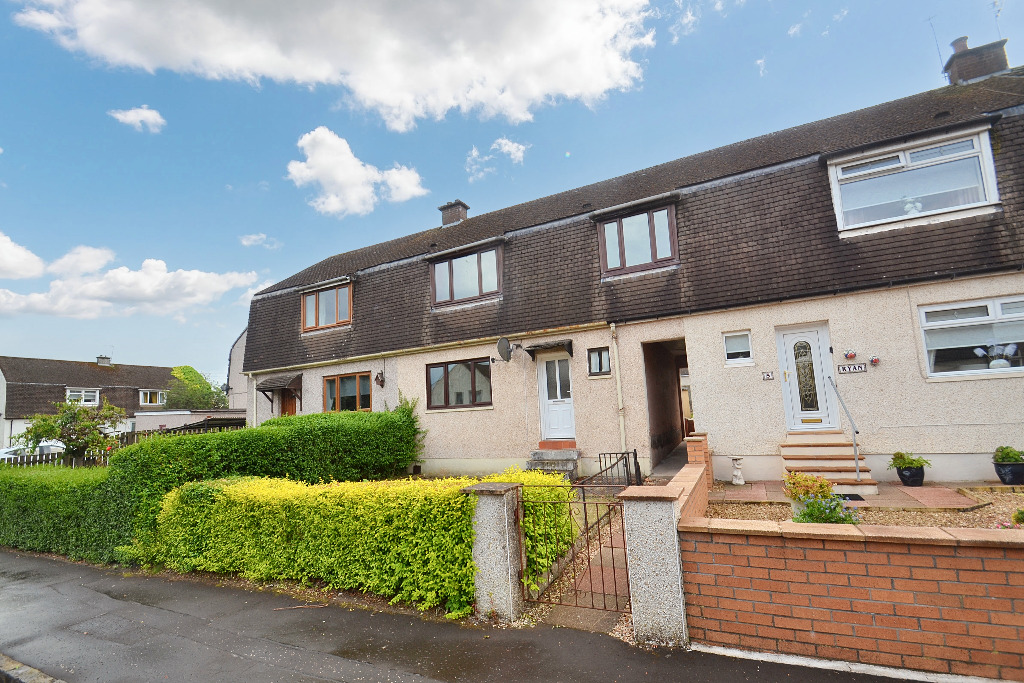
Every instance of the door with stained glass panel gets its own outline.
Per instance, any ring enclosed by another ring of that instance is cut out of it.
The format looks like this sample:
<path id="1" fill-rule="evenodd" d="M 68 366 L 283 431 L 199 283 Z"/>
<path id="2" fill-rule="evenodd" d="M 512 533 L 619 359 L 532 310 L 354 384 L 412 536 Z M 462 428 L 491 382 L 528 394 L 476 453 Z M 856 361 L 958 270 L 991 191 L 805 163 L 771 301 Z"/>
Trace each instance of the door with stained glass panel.
<path id="1" fill-rule="evenodd" d="M 826 379 L 832 374 L 827 329 L 822 328 L 786 331 L 779 335 L 782 382 L 788 429 L 792 431 L 831 429 L 838 427 L 837 416 Z"/>
<path id="2" fill-rule="evenodd" d="M 575 426 L 569 357 L 538 359 L 539 388 L 541 408 L 542 438 L 546 440 L 575 438 Z"/>

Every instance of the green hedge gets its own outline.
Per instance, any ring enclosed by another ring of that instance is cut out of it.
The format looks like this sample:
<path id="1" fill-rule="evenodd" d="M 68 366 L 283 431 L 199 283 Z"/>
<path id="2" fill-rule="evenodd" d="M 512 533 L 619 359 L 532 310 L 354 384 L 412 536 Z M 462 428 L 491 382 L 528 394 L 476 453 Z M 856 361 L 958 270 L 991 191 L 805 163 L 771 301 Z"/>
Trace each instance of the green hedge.
<path id="1" fill-rule="evenodd" d="M 134 525 L 131 502 L 109 486 L 107 468 L 86 468 L 70 469 L 62 467 L 42 466 L 19 468 L 0 466 L 0 544 L 29 550 L 58 553 L 77 559 L 82 558 L 103 563 L 114 560 L 114 548 L 129 539 Z"/>
<path id="2" fill-rule="evenodd" d="M 321 580 L 333 588 L 366 591 L 428 608 L 442 606 L 455 617 L 467 614 L 473 601 L 472 524 L 475 498 L 459 491 L 473 480 L 462 479 L 347 482 L 313 485 L 283 479 L 239 478 L 187 484 L 167 494 L 162 505 L 155 542 L 145 550 L 146 560 L 184 572 L 196 570 L 237 574 L 256 580 L 288 579 L 302 581 Z"/>
<path id="3" fill-rule="evenodd" d="M 273 419 L 256 428 L 196 435 L 153 436 L 118 451 L 111 459 L 111 485 L 125 498 L 133 502 L 133 513 L 137 518 L 134 548 L 121 548 L 121 558 L 126 561 L 138 560 L 137 552 L 154 531 L 161 500 L 167 492 L 187 482 L 216 479 L 232 475 L 284 477 L 309 483 L 381 479 L 402 472 L 416 460 L 421 448 L 421 435 L 413 404 L 403 401 L 395 410 L 375 413 L 331 413 Z"/>

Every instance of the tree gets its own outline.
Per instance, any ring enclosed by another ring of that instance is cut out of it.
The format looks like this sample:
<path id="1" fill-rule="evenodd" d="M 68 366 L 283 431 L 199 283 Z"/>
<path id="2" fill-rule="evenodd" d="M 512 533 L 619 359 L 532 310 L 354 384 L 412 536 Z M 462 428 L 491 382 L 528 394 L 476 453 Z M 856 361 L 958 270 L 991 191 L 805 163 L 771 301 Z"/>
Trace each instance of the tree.
<path id="1" fill-rule="evenodd" d="M 167 399 L 165 406 L 168 409 L 207 410 L 228 407 L 228 399 L 223 390 L 211 384 L 208 378 L 190 366 L 179 366 L 172 369 L 173 378 L 168 388 Z"/>
<path id="2" fill-rule="evenodd" d="M 52 415 L 40 414 L 33 416 L 26 431 L 14 438 L 19 442 L 28 445 L 33 452 L 43 441 L 52 440 L 61 442 L 65 448 L 63 464 L 70 464 L 73 458 L 83 458 L 89 450 L 105 450 L 115 447 L 118 443 L 115 433 L 118 425 L 127 418 L 125 410 L 111 404 L 104 398 L 101 406 L 91 407 L 82 406 L 77 400 L 54 404 L 58 412 Z"/>

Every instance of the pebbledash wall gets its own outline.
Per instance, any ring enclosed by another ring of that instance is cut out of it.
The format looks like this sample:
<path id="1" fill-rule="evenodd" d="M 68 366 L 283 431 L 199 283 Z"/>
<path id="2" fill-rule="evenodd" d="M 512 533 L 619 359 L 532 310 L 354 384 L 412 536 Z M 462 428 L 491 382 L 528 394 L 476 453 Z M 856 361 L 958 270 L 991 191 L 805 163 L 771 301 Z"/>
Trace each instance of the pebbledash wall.
<path id="1" fill-rule="evenodd" d="M 684 517 L 678 525 L 688 631 L 691 642 L 742 649 L 798 655 L 940 673 L 1024 681 L 1024 531 L 985 529 L 924 528 L 803 524 Z"/>
<path id="2" fill-rule="evenodd" d="M 716 479 L 729 478 L 732 456 L 745 456 L 744 470 L 747 480 L 776 480 L 783 474 L 779 446 L 787 436 L 776 336 L 778 328 L 815 323 L 826 324 L 833 350 L 831 371 L 860 428 L 859 441 L 874 479 L 895 479 L 885 466 L 892 451 L 904 450 L 928 457 L 934 464 L 928 475 L 934 481 L 991 480 L 990 454 L 999 445 L 1024 443 L 1024 423 L 1019 418 L 1018 399 L 1024 392 L 1024 371 L 953 378 L 929 378 L 919 319 L 919 306 L 1024 294 L 1024 274 L 1012 273 L 869 291 L 626 324 L 616 325 L 623 412 L 620 431 L 615 373 L 591 378 L 587 371 L 587 348 L 615 346 L 609 324 L 509 337 L 514 342 L 526 346 L 564 339 L 573 340 L 572 375 L 577 445 L 583 457 L 582 473 L 592 472 L 597 453 L 637 448 L 644 471 L 651 469 L 652 446 L 651 407 L 656 398 L 646 374 L 643 343 L 681 340 L 685 346 L 696 430 L 707 433 Z M 385 387 L 373 386 L 373 411 L 397 404 L 399 393 L 417 399 L 426 434 L 424 472 L 435 474 L 492 472 L 526 461 L 541 439 L 537 365 L 523 349 L 516 349 L 510 362 L 492 361 L 492 406 L 453 410 L 427 410 L 425 368 L 430 363 L 497 356 L 493 338 L 448 347 L 371 357 L 358 361 L 294 369 L 303 373 L 300 414 L 323 411 L 323 376 L 355 372 L 384 373 Z M 723 333 L 750 330 L 752 359 L 748 365 L 725 365 Z M 258 423 L 279 413 L 280 408 L 252 389 L 255 383 L 278 372 L 251 376 L 249 419 Z M 844 349 L 856 350 L 858 363 L 876 354 L 881 362 L 864 373 L 836 375 Z M 849 421 L 840 413 L 841 428 L 849 435 Z M 775 372 L 775 380 L 762 380 L 765 371 Z"/>

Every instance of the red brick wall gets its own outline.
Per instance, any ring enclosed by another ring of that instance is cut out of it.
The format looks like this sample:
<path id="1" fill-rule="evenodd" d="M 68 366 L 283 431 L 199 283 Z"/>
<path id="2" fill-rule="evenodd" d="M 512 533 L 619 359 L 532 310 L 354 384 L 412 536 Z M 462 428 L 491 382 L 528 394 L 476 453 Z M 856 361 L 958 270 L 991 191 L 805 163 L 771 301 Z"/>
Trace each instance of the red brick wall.
<path id="1" fill-rule="evenodd" d="M 691 640 L 708 644 L 954 674 L 1024 680 L 1024 531 L 883 527 L 802 524 L 692 518 L 680 521 L 680 544 L 684 577 L 687 619 Z"/>

